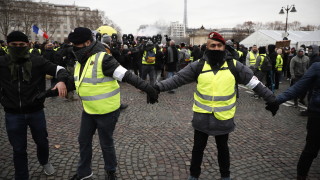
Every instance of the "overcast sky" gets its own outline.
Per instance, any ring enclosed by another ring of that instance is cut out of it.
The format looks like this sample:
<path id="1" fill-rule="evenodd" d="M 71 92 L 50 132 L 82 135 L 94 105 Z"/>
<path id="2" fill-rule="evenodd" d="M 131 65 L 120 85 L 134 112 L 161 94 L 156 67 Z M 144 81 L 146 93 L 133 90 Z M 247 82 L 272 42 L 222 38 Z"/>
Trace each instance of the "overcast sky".
<path id="1" fill-rule="evenodd" d="M 265 1 L 257 0 L 221 0 L 217 1 L 213 0 L 188 0 L 188 28 L 200 28 L 202 24 L 206 28 L 231 28 L 246 21 L 261 22 L 263 23 L 277 21 L 281 21 L 285 23 L 286 15 L 280 15 L 279 12 L 281 7 L 294 4 L 298 12 L 294 13 L 289 12 L 289 17 L 288 22 L 299 21 L 304 25 L 310 24 L 320 26 L 320 0 L 269 0 Z M 183 22 L 184 0 L 41 0 L 44 2 L 48 2 L 58 4 L 71 5 L 75 3 L 75 5 L 88 7 L 101 10 L 122 29 L 123 33 L 131 33 L 135 34 L 139 26 L 143 24 L 152 24 L 156 21 L 160 20 L 168 23 L 172 21 L 176 21 Z"/>

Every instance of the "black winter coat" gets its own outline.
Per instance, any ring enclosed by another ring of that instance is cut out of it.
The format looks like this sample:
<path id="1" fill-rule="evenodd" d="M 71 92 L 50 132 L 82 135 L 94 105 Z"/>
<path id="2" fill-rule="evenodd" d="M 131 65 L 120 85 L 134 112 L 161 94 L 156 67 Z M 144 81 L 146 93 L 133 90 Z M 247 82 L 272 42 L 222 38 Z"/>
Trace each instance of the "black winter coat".
<path id="1" fill-rule="evenodd" d="M 22 114 L 35 112 L 39 110 L 43 109 L 44 105 L 45 97 L 44 97 L 35 101 L 35 97 L 45 90 L 46 85 L 45 76 L 47 74 L 55 77 L 58 73 L 57 77 L 58 81 L 66 82 L 68 77 L 67 71 L 64 69 L 59 70 L 56 74 L 57 69 L 57 65 L 56 65 L 40 56 L 32 56 L 30 59 L 32 63 L 31 78 L 29 82 L 23 80 L 22 75 L 24 74 L 21 67 L 19 71 L 18 80 L 14 81 L 12 80 L 11 73 L 8 66 L 9 59 L 8 55 L 0 57 L 0 101 L 3 107 L 5 112 L 12 113 Z"/>

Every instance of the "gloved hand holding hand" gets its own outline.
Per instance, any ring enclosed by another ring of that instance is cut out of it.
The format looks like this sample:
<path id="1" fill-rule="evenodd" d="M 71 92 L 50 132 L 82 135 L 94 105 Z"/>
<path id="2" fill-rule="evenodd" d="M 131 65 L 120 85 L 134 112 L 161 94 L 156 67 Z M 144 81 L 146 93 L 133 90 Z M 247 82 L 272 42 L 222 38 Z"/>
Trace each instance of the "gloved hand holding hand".
<path id="1" fill-rule="evenodd" d="M 279 104 L 280 105 L 277 101 L 273 101 L 271 102 L 267 102 L 266 105 L 265 109 L 271 112 L 273 116 L 275 116 L 279 108 Z"/>
<path id="2" fill-rule="evenodd" d="M 147 97 L 147 101 L 148 105 L 149 103 L 151 104 L 158 103 L 158 94 L 160 93 L 159 88 L 157 85 L 152 85 L 154 86 L 148 85 L 147 89 L 146 87 Z"/>

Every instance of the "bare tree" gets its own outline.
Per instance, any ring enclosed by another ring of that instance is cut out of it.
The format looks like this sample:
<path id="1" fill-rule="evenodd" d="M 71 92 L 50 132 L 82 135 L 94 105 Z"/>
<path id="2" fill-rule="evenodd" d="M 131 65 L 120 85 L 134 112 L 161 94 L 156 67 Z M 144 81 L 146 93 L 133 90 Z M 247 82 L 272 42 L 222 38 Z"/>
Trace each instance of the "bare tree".
<path id="1" fill-rule="evenodd" d="M 254 30 L 254 31 L 258 31 L 262 29 L 264 29 L 264 24 L 261 22 L 255 22 L 253 26 Z"/>
<path id="2" fill-rule="evenodd" d="M 9 31 L 10 26 L 12 23 L 13 15 L 15 10 L 14 9 L 14 0 L 0 0 L 0 28 L 1 34 L 6 38 Z"/>
<path id="3" fill-rule="evenodd" d="M 300 30 L 301 26 L 301 23 L 299 21 L 295 21 L 293 22 L 288 24 L 289 29 L 294 30 L 295 31 Z"/>
<path id="4" fill-rule="evenodd" d="M 244 28 L 250 36 L 251 32 L 254 32 L 254 27 L 255 23 L 251 21 L 247 21 L 243 23 L 243 28 Z"/>
<path id="5" fill-rule="evenodd" d="M 50 4 L 42 4 L 39 9 L 38 9 L 40 13 L 39 19 L 38 23 L 39 21 L 40 26 L 44 32 L 47 32 L 49 39 L 53 36 L 57 28 L 61 26 L 62 21 L 58 12 L 54 7 L 54 5 Z"/>

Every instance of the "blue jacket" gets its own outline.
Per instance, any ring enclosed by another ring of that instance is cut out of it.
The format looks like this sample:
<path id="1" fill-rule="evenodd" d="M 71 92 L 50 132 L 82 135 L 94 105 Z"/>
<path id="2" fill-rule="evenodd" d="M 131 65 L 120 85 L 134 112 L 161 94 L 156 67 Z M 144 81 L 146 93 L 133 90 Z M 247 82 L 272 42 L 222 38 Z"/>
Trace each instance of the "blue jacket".
<path id="1" fill-rule="evenodd" d="M 282 103 L 286 101 L 297 97 L 303 93 L 311 89 L 311 95 L 308 106 L 308 110 L 311 115 L 314 115 L 319 116 L 320 114 L 320 62 L 314 62 L 300 80 L 291 87 L 289 88 L 284 92 L 277 96 L 276 100 L 280 103 Z"/>

